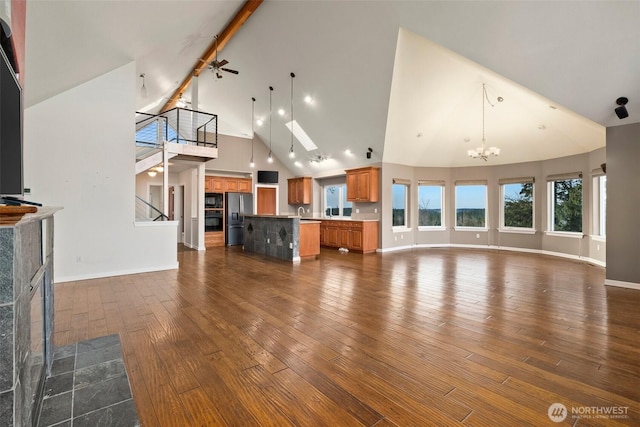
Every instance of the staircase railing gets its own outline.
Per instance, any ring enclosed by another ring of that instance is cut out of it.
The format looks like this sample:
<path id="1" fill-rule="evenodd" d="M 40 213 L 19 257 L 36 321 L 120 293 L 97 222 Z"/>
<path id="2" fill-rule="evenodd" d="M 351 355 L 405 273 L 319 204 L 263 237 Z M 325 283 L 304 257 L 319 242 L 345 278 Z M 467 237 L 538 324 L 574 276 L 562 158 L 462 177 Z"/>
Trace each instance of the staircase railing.
<path id="1" fill-rule="evenodd" d="M 136 220 L 145 221 L 164 221 L 169 220 L 169 217 L 162 212 L 151 204 L 140 197 L 141 196 L 136 195 Z"/>

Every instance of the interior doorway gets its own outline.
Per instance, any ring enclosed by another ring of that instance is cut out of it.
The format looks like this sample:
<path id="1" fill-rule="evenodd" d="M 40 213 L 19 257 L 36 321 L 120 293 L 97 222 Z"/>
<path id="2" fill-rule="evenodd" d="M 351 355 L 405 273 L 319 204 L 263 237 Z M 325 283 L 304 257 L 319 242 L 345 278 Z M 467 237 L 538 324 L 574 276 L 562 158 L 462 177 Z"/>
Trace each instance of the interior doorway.
<path id="1" fill-rule="evenodd" d="M 174 190 L 174 186 L 170 186 L 169 189 L 169 209 L 168 216 L 170 221 L 174 221 L 175 219 L 175 211 L 174 213 L 175 207 L 175 202 L 174 197 L 175 195 Z"/>
<path id="2" fill-rule="evenodd" d="M 257 205 L 257 209 L 256 213 L 259 215 L 277 215 L 277 187 L 261 187 L 257 186 L 256 189 Z"/>
<path id="3" fill-rule="evenodd" d="M 164 203 L 163 196 L 163 185 L 149 185 L 149 203 L 153 208 L 149 207 L 149 218 L 154 218 L 158 216 L 158 212 L 162 212 Z M 152 209 L 155 208 L 156 210 Z"/>

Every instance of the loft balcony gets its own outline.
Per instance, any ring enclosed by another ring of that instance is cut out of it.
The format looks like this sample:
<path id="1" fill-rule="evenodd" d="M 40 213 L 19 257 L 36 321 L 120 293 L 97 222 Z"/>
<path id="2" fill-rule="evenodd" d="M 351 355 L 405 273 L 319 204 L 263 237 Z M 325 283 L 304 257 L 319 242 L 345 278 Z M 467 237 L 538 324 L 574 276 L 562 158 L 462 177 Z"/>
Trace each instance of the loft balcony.
<path id="1" fill-rule="evenodd" d="M 155 115 L 144 113 L 137 113 L 136 130 L 136 173 L 142 172 L 159 163 L 163 160 L 163 150 L 166 154 L 166 158 L 199 162 L 204 162 L 218 157 L 217 136 L 217 115 L 181 108 L 174 108 L 163 113 Z"/>

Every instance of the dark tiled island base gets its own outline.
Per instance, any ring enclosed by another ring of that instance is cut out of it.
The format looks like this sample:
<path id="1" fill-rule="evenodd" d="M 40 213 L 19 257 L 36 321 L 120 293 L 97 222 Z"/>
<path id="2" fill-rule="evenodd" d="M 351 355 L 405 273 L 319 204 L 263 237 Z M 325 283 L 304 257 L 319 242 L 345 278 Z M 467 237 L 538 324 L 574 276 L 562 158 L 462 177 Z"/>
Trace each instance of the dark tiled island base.
<path id="1" fill-rule="evenodd" d="M 44 399 L 42 403 L 38 426 L 102 426 L 119 427 L 140 426 L 123 358 L 119 335 L 111 335 L 61 347 L 55 350 L 51 373 L 44 385 Z"/>

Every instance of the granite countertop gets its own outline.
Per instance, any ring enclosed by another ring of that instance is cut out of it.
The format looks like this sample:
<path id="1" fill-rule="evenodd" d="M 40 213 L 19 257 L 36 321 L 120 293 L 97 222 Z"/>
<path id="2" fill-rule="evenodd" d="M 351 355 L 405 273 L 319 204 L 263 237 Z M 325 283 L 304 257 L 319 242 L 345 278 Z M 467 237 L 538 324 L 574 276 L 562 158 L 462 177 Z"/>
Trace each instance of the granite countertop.
<path id="1" fill-rule="evenodd" d="M 324 218 L 306 217 L 302 217 L 301 220 L 323 221 L 343 221 L 364 222 L 379 222 L 379 219 L 363 219 L 346 217 L 340 218 Z"/>
<path id="2" fill-rule="evenodd" d="M 280 219 L 296 219 L 296 218 L 300 219 L 301 217 L 297 215 L 270 215 L 250 214 L 244 214 L 245 217 L 267 218 Z"/>
<path id="3" fill-rule="evenodd" d="M 304 217 L 297 215 L 293 214 L 289 215 L 268 215 L 248 214 L 244 214 L 245 217 L 268 218 L 279 219 L 299 219 L 302 221 L 308 222 L 315 221 L 313 222 L 322 221 L 343 221 L 366 222 L 379 222 L 379 219 L 363 219 L 346 217 L 340 218 L 335 217 L 329 218 L 308 217 Z"/>

